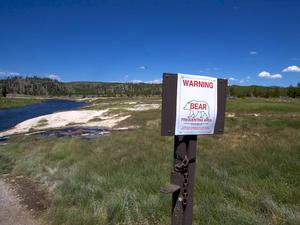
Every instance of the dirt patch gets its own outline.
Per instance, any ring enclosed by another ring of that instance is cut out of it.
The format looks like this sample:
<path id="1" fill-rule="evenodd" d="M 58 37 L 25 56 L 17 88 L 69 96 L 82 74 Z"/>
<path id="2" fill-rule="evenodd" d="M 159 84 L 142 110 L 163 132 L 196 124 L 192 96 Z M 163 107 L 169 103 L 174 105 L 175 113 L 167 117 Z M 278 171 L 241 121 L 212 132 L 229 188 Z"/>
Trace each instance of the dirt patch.
<path id="1" fill-rule="evenodd" d="M 18 195 L 20 198 L 20 203 L 26 208 L 30 211 L 31 211 L 34 216 L 40 216 L 49 208 L 51 204 L 51 200 L 46 187 L 40 183 L 39 183 L 28 178 L 22 176 L 18 176 L 6 175 L 7 176 L 2 176 L 3 180 L 11 186 Z"/>

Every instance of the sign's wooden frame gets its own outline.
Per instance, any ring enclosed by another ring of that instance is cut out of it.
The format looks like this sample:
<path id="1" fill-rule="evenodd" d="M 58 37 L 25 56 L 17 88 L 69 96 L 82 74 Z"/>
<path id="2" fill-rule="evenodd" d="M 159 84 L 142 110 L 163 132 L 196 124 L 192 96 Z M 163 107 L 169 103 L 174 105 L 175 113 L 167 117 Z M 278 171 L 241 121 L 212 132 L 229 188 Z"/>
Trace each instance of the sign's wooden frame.
<path id="1" fill-rule="evenodd" d="M 177 93 L 177 85 L 178 75 L 170 73 L 164 73 L 163 76 L 162 110 L 162 117 L 161 136 L 175 136 L 176 113 Z M 214 134 L 220 134 L 224 133 L 225 111 L 226 102 L 227 86 L 227 80 L 218 78 L 217 103 L 217 117 L 214 130 Z"/>

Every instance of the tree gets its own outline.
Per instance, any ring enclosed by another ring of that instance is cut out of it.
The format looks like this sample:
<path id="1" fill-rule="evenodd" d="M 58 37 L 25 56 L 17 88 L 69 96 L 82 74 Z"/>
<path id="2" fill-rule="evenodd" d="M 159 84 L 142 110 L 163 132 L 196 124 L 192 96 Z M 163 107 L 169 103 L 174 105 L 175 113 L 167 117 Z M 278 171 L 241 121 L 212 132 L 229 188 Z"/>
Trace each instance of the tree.
<path id="1" fill-rule="evenodd" d="M 292 87 L 294 86 L 289 86 L 287 92 L 288 97 L 290 97 L 295 98 L 296 96 L 296 88 Z"/>
<path id="2" fill-rule="evenodd" d="M 254 97 L 258 97 L 257 89 L 256 85 L 253 89 L 253 95 Z"/>
<path id="3" fill-rule="evenodd" d="M 229 91 L 229 95 L 235 97 L 236 97 L 237 94 L 236 89 L 234 86 L 230 86 Z"/>
<path id="4" fill-rule="evenodd" d="M 279 97 L 280 95 L 280 91 L 278 87 L 275 87 L 275 88 L 271 90 L 270 96 L 273 97 Z"/>
<path id="5" fill-rule="evenodd" d="M 2 96 L 5 97 L 6 97 L 8 93 L 7 89 L 5 85 L 3 85 L 2 90 Z"/>
<path id="6" fill-rule="evenodd" d="M 264 96 L 265 98 L 269 98 L 270 96 L 270 91 L 268 87 L 267 87 L 265 91 Z"/>

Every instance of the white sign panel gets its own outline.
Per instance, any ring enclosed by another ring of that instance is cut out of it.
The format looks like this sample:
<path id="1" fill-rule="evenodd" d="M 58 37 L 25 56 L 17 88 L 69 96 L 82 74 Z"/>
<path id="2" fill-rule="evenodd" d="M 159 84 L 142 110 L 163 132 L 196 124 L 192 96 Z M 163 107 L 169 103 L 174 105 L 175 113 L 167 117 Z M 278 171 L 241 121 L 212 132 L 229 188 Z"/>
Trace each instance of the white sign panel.
<path id="1" fill-rule="evenodd" d="M 217 78 L 203 76 L 199 76 L 183 74 L 178 74 L 177 89 L 177 96 L 176 119 L 175 135 L 186 135 L 209 134 L 213 134 L 217 115 Z"/>

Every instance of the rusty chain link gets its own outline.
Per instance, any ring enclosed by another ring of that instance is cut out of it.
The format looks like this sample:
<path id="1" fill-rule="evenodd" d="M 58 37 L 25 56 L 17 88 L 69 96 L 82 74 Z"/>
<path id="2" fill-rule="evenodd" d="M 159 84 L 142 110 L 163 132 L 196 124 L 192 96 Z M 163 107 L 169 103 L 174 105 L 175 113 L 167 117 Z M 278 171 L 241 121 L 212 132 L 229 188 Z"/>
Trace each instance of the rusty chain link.
<path id="1" fill-rule="evenodd" d="M 183 181 L 182 198 L 182 202 L 183 206 L 185 206 L 187 205 L 188 189 L 188 175 L 189 177 L 188 170 L 188 166 L 191 161 L 193 161 L 194 160 L 189 160 L 187 156 L 185 154 L 185 156 L 180 163 L 175 165 L 175 171 L 181 173 L 183 176 Z"/>

